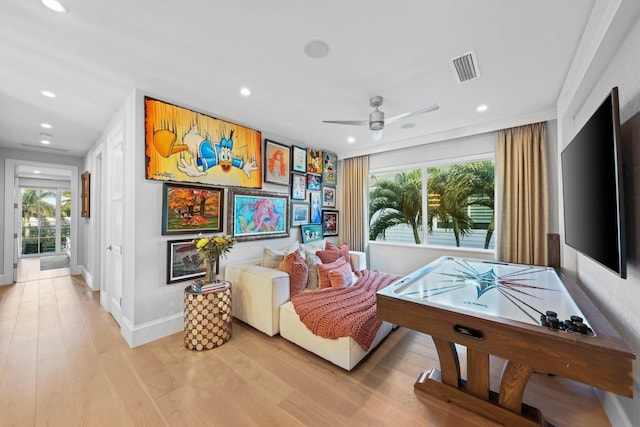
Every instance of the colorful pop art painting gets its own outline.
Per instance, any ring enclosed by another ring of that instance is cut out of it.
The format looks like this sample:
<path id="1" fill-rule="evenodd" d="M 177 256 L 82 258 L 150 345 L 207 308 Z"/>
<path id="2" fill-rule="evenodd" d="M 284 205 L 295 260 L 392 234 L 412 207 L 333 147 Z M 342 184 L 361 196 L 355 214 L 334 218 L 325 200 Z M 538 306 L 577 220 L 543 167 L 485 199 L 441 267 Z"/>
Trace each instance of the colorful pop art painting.
<path id="1" fill-rule="evenodd" d="M 190 110 L 145 96 L 145 134 L 146 178 L 155 180 L 187 182 L 253 188 L 262 188 L 262 167 L 261 132 Z"/>

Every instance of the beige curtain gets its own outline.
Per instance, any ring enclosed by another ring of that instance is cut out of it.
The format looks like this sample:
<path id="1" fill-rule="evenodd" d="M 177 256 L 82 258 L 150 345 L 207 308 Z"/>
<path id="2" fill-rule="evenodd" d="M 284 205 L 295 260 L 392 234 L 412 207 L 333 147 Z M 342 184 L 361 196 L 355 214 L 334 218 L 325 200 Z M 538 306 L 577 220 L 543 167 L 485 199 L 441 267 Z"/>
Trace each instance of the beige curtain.
<path id="1" fill-rule="evenodd" d="M 350 249 L 358 251 L 365 251 L 368 237 L 367 218 L 367 204 L 369 161 L 369 156 L 361 156 L 343 160 L 342 174 L 340 178 L 342 182 L 342 190 L 340 220 L 340 234 L 343 240 L 349 243 Z"/>
<path id="2" fill-rule="evenodd" d="M 496 161 L 498 196 L 499 228 L 497 250 L 498 259 L 508 262 L 541 265 L 545 265 L 547 258 L 546 236 L 548 229 L 548 193 L 546 151 L 546 122 L 528 125 L 499 131 L 496 153 Z"/>

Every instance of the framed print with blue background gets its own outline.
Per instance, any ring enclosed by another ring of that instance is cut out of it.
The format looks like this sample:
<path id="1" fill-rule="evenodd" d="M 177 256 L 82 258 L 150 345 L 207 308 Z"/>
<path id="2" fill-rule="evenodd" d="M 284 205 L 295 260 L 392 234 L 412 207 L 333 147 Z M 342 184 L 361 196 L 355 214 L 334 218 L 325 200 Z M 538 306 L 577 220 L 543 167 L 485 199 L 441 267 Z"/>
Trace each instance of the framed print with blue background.
<path id="1" fill-rule="evenodd" d="M 307 156 L 307 152 L 306 148 L 301 147 L 293 145 L 291 149 L 292 149 L 292 155 L 291 168 L 292 172 L 306 173 L 307 170 L 306 165 Z"/>
<path id="2" fill-rule="evenodd" d="M 323 185 L 333 186 L 337 186 L 338 174 L 338 167 L 337 156 L 333 153 L 327 152 L 323 152 L 323 160 L 322 177 L 322 181 Z"/>
<path id="3" fill-rule="evenodd" d="M 229 189 L 228 215 L 229 233 L 239 241 L 289 237 L 289 198 L 288 194 L 266 192 L 253 190 Z"/>
<path id="4" fill-rule="evenodd" d="M 303 202 L 291 201 L 291 227 L 294 227 L 310 223 L 309 222 L 309 217 L 310 211 L 309 203 L 305 201 Z"/>
<path id="5" fill-rule="evenodd" d="M 301 225 L 301 237 L 303 243 L 308 243 L 322 240 L 324 238 L 322 230 L 322 224 L 309 224 L 307 225 Z"/>
<path id="6" fill-rule="evenodd" d="M 321 224 L 322 199 L 322 195 L 320 191 L 309 191 L 310 209 L 310 224 Z"/>
<path id="7" fill-rule="evenodd" d="M 291 176 L 292 181 L 291 188 L 291 200 L 306 200 L 306 175 L 296 173 L 292 173 Z"/>

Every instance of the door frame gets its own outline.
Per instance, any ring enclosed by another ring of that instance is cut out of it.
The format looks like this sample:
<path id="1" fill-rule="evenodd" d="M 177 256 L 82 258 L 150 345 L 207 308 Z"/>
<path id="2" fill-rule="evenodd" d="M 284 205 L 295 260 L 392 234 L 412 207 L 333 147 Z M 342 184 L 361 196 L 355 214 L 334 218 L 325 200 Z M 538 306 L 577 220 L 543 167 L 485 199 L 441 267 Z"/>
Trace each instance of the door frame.
<path id="1" fill-rule="evenodd" d="M 17 177 L 17 167 L 21 165 L 48 168 L 60 169 L 70 171 L 71 175 L 70 187 L 72 197 L 71 234 L 70 269 L 72 274 L 78 274 L 77 259 L 78 229 L 80 202 L 78 182 L 79 178 L 78 171 L 78 166 L 72 165 L 49 163 L 25 160 L 10 159 L 6 158 L 5 163 L 4 206 L 4 237 L 3 246 L 4 252 L 2 284 L 16 283 L 17 277 L 17 266 L 18 258 L 17 241 L 16 218 L 19 204 L 17 198 L 16 190 L 18 182 Z"/>

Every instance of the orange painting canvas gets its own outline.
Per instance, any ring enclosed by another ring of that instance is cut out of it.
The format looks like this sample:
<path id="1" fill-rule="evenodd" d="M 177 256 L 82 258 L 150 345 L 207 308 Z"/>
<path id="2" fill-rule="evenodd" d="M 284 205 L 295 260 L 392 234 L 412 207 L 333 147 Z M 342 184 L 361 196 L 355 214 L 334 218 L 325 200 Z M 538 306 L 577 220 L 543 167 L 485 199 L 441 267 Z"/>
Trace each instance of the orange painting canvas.
<path id="1" fill-rule="evenodd" d="M 218 119 L 145 96 L 145 131 L 146 179 L 186 182 L 253 188 L 262 188 L 262 167 L 261 132 L 252 129 Z"/>

